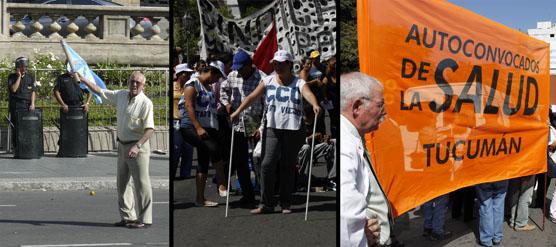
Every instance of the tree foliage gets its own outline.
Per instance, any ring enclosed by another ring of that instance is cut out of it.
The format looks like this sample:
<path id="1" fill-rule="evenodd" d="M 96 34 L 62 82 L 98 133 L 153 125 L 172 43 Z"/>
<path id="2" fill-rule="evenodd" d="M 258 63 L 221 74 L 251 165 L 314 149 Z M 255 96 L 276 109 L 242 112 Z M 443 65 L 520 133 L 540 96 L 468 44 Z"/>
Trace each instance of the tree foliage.
<path id="1" fill-rule="evenodd" d="M 342 73 L 352 71 L 359 71 L 359 62 L 357 42 L 357 29 L 356 6 L 356 0 L 340 0 L 340 10 L 339 12 L 341 17 L 340 24 L 340 35 L 341 39 L 340 46 L 340 64 Z"/>

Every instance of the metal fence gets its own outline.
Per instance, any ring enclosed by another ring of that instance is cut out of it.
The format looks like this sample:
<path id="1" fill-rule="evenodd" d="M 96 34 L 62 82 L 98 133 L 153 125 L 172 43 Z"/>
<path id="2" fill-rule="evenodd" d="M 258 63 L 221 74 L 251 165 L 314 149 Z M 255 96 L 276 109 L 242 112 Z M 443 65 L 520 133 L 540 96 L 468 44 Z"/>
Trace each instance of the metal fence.
<path id="1" fill-rule="evenodd" d="M 104 81 L 108 89 L 126 89 L 129 76 L 134 70 L 142 71 L 146 77 L 145 93 L 153 102 L 154 117 L 155 125 L 168 127 L 168 110 L 170 91 L 170 74 L 168 68 L 142 68 L 98 69 L 94 70 Z M 43 126 L 58 126 L 60 106 L 55 99 L 53 92 L 57 77 L 66 71 L 51 69 L 37 69 L 39 70 L 29 71 L 34 77 L 37 82 L 37 95 L 35 103 L 36 107 L 42 109 L 43 113 Z M 10 134 L 8 118 L 8 88 L 7 79 L 9 74 L 14 72 L 14 70 L 4 69 L 0 69 L 0 152 L 4 152 L 8 151 L 9 136 Z M 92 98 L 89 110 L 89 126 L 116 126 L 117 122 L 115 108 L 111 106 L 102 104 L 97 105 Z"/>

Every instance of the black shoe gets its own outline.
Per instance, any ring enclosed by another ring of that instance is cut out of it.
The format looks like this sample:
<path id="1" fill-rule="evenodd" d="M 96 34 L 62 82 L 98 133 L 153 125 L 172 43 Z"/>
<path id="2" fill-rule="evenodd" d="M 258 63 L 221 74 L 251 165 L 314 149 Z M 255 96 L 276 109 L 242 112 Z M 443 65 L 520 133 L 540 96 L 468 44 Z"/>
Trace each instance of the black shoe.
<path id="1" fill-rule="evenodd" d="M 493 245 L 497 246 L 500 245 L 501 241 L 498 242 L 494 241 L 493 240 Z"/>
<path id="2" fill-rule="evenodd" d="M 432 233 L 432 229 L 430 228 L 424 228 L 424 230 L 422 236 L 425 237 L 429 237 Z"/>
<path id="3" fill-rule="evenodd" d="M 136 223 L 136 221 L 132 220 L 122 220 L 120 221 L 113 224 L 113 225 L 118 227 L 122 227 L 127 226 L 127 225 Z"/>
<path id="4" fill-rule="evenodd" d="M 452 236 L 452 232 L 448 231 L 446 231 L 440 234 L 435 233 L 431 233 L 430 238 L 428 238 L 432 241 L 444 240 L 450 238 Z"/>
<path id="5" fill-rule="evenodd" d="M 329 191 L 336 191 L 336 182 L 333 180 L 328 180 L 328 182 L 326 184 L 326 190 Z"/>

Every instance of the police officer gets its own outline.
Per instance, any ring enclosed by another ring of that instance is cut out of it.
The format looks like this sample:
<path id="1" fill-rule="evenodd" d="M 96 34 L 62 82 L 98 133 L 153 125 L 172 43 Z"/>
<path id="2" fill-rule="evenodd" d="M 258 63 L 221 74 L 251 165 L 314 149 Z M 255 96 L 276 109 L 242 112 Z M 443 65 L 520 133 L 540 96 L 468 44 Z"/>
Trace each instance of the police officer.
<path id="1" fill-rule="evenodd" d="M 27 57 L 20 57 L 15 60 L 16 73 L 10 73 L 8 77 L 9 99 L 9 109 L 11 121 L 15 132 L 15 128 L 17 128 L 16 112 L 23 110 L 35 111 L 36 85 L 35 80 L 31 74 L 27 73 L 27 69 L 29 61 Z M 15 136 L 14 134 L 12 139 L 15 147 L 17 145 Z"/>
<path id="2" fill-rule="evenodd" d="M 56 84 L 53 90 L 56 99 L 61 106 L 64 112 L 68 112 L 70 107 L 83 107 L 83 112 L 87 112 L 92 95 L 90 94 L 88 90 L 80 88 L 80 81 L 76 80 L 74 74 L 68 73 L 64 73 L 57 78 Z M 84 94 L 87 94 L 87 98 L 85 103 L 83 103 L 83 98 Z"/>

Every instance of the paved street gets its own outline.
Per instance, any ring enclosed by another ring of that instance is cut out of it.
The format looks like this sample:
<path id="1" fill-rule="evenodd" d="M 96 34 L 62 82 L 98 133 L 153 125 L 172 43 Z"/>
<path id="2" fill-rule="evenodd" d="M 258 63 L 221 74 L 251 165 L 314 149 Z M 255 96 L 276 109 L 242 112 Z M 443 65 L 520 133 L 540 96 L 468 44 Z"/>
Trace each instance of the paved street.
<path id="1" fill-rule="evenodd" d="M 473 221 L 464 223 L 462 220 L 455 220 L 451 218 L 451 209 L 447 210 L 445 228 L 449 231 L 453 231 L 453 235 L 449 240 L 433 242 L 421 236 L 423 228 L 423 219 L 422 211 L 418 208 L 413 210 L 408 213 L 403 215 L 396 220 L 396 228 L 395 233 L 407 246 L 424 247 L 440 246 L 459 247 L 467 247 L 480 246 L 476 243 L 478 236 L 478 224 L 479 224 L 477 203 L 476 201 L 475 218 Z M 556 246 L 556 224 L 551 223 L 547 218 L 545 222 L 545 230 L 541 231 L 538 227 L 542 228 L 542 210 L 538 208 L 530 208 L 529 213 L 529 224 L 537 224 L 537 229 L 530 232 L 517 232 L 510 228 L 508 224 L 504 222 L 504 236 L 500 246 L 522 246 L 541 247 Z M 555 180 L 551 182 L 547 195 L 551 198 Z M 550 201 L 546 203 L 549 205 Z"/>
<path id="2" fill-rule="evenodd" d="M 42 246 L 46 245 L 83 246 L 99 246 L 110 243 L 114 246 L 122 245 L 135 246 L 169 246 L 169 219 L 168 190 L 154 190 L 153 221 L 153 227 L 146 229 L 130 229 L 112 226 L 112 224 L 120 219 L 117 209 L 117 195 L 115 190 L 96 191 L 96 196 L 89 195 L 88 191 L 67 192 L 53 191 L 0 192 L 0 232 L 1 246 Z"/>
<path id="3" fill-rule="evenodd" d="M 39 159 L 21 160 L 23 159 L 13 159 L 11 154 L 4 154 L 0 155 L 0 191 L 49 190 L 82 190 L 91 188 L 98 189 L 112 189 L 116 188 L 116 169 L 117 155 L 114 151 L 105 153 L 91 153 L 85 158 L 58 158 L 53 154 L 49 154 Z M 152 184 L 153 188 L 164 189 L 169 189 L 168 168 L 168 156 L 152 154 L 149 167 Z"/>
<path id="4" fill-rule="evenodd" d="M 295 193 L 292 207 L 293 213 L 289 215 L 283 215 L 278 211 L 280 207 L 276 208 L 277 212 L 273 214 L 250 216 L 249 209 L 241 208 L 235 203 L 241 196 L 230 196 L 230 208 L 228 218 L 224 218 L 226 197 L 218 197 L 215 184 L 209 182 L 206 191 L 207 199 L 221 203 L 217 208 L 194 207 L 195 189 L 195 179 L 188 179 L 174 182 L 174 246 L 301 246 L 336 246 L 336 212 L 338 208 L 336 202 L 336 192 L 311 192 L 308 221 L 304 221 L 306 193 Z M 319 176 L 323 175 L 324 166 L 315 167 L 315 174 Z M 213 178 L 209 174 L 209 181 Z"/>

